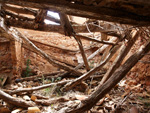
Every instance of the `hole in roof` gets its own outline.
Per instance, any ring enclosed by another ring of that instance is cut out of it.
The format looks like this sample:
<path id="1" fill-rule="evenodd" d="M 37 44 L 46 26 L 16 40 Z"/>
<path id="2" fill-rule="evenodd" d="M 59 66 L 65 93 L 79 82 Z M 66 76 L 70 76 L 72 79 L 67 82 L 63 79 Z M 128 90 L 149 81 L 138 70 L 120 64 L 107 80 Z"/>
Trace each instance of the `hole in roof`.
<path id="1" fill-rule="evenodd" d="M 48 15 L 52 16 L 57 19 L 60 19 L 59 14 L 55 12 L 51 11 L 48 11 L 47 14 Z M 59 24 L 54 22 L 46 19 L 43 21 L 47 24 L 57 25 L 61 25 Z"/>

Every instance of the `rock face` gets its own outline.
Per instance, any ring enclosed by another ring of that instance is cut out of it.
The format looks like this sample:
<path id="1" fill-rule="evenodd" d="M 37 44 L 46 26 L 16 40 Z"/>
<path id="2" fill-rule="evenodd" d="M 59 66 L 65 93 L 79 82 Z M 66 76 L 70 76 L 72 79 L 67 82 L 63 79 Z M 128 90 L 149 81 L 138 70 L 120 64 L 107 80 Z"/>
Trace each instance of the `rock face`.
<path id="1" fill-rule="evenodd" d="M 11 54 L 10 46 L 10 42 L 4 38 L 0 38 L 0 73 L 10 73 L 12 69 L 12 65 Z"/>

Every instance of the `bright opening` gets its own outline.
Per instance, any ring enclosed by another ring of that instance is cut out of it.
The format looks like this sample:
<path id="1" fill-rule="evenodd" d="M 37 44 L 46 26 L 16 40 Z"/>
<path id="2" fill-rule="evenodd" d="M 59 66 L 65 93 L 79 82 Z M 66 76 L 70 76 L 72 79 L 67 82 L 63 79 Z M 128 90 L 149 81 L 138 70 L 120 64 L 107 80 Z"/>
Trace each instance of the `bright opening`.
<path id="1" fill-rule="evenodd" d="M 59 14 L 55 12 L 49 11 L 48 10 L 47 15 L 50 15 L 54 17 L 55 18 L 60 19 Z M 54 22 L 46 19 L 43 21 L 47 24 L 57 25 L 61 25 L 59 24 Z"/>

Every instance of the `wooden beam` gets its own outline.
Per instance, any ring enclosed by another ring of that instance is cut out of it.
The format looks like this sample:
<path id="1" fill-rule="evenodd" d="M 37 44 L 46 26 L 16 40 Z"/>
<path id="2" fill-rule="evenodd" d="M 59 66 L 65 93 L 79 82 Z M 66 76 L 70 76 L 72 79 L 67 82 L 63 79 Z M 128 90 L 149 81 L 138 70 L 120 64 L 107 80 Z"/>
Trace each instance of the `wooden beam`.
<path id="1" fill-rule="evenodd" d="M 50 0 L 52 1 L 44 0 L 18 0 L 0 0 L 1 3 L 7 3 L 19 5 L 29 7 L 44 9 L 54 11 L 60 12 L 64 12 L 64 13 L 76 16 L 78 16 L 90 18 L 101 20 L 109 21 L 111 22 L 115 22 L 123 24 L 128 24 L 142 26 L 146 26 L 150 25 L 150 16 L 149 14 L 145 15 L 142 15 L 142 13 L 138 14 L 134 13 L 130 11 L 127 11 L 123 9 L 121 10 L 117 10 L 119 9 L 111 7 L 97 6 L 88 6 L 74 3 L 68 2 L 70 1 L 60 0 Z M 148 11 L 148 9 L 146 9 L 142 12 L 147 11 Z M 143 10 L 142 7 L 141 10 Z"/>
<path id="2" fill-rule="evenodd" d="M 15 18 L 16 20 L 16 18 L 20 20 L 21 19 L 22 20 L 33 21 L 34 19 L 33 18 L 29 18 L 24 16 L 20 16 L 14 13 L 8 11 L 4 11 L 6 15 L 12 16 L 9 18 Z"/>
<path id="3" fill-rule="evenodd" d="M 57 32 L 63 34 L 64 34 L 64 31 L 60 25 L 50 25 L 42 24 L 38 24 L 32 21 L 26 21 L 18 20 L 11 18 L 7 18 L 5 19 L 7 24 L 8 25 L 14 27 L 27 29 L 36 30 L 48 32 Z M 109 36 L 114 36 L 119 38 L 123 37 L 115 31 L 111 31 L 104 28 L 103 29 L 96 26 L 90 25 L 87 26 L 89 27 L 91 32 L 101 32 Z M 86 29 L 88 28 L 84 25 L 75 25 L 71 26 L 73 27 L 76 33 L 82 33 L 82 32 L 86 33 L 90 32 Z"/>
<path id="4" fill-rule="evenodd" d="M 25 14 L 36 15 L 37 13 L 37 11 L 29 8 L 23 8 L 13 7 L 9 5 L 5 4 L 2 6 L 5 10 L 7 10 L 12 11 L 19 14 L 22 13 L 20 14 Z"/>
<path id="5" fill-rule="evenodd" d="M 77 34 L 76 35 L 76 36 L 82 39 L 88 40 L 91 41 L 100 43 L 110 45 L 114 45 L 116 44 L 111 42 L 105 41 L 101 41 L 96 39 L 90 38 L 89 37 Z"/>

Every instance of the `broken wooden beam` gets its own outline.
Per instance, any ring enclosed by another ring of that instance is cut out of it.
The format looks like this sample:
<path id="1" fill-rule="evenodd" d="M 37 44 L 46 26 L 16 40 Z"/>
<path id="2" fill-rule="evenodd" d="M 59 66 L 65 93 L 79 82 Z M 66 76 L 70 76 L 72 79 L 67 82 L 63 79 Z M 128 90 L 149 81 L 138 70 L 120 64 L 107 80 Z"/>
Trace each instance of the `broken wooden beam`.
<path id="1" fill-rule="evenodd" d="M 6 92 L 12 95 L 12 94 L 16 94 L 26 92 L 30 92 L 39 90 L 47 88 L 53 86 L 58 86 L 63 85 L 71 81 L 69 80 L 65 80 L 67 81 L 62 81 L 55 83 L 45 84 L 40 86 L 29 88 L 25 88 L 14 90 L 3 90 Z"/>
<path id="2" fill-rule="evenodd" d="M 0 91 L 0 98 L 5 101 L 5 102 L 15 106 L 26 108 L 31 107 L 36 105 L 34 103 L 30 101 L 26 101 L 22 99 L 20 99 L 13 97 L 10 95 L 6 93 L 1 90 Z"/>
<path id="3" fill-rule="evenodd" d="M 110 45 L 115 45 L 115 43 L 110 42 L 102 40 L 102 41 L 92 38 L 89 38 L 89 37 L 77 34 L 76 35 L 76 36 L 82 39 L 88 40 L 91 41 L 100 43 Z"/>

